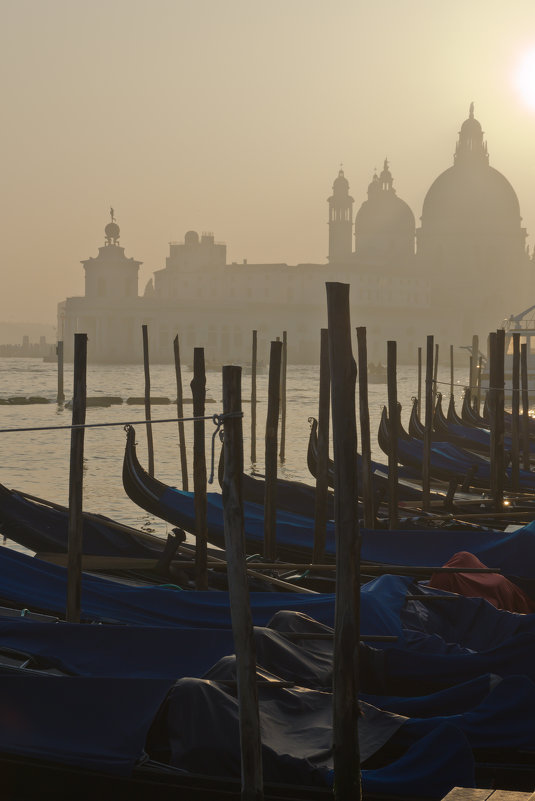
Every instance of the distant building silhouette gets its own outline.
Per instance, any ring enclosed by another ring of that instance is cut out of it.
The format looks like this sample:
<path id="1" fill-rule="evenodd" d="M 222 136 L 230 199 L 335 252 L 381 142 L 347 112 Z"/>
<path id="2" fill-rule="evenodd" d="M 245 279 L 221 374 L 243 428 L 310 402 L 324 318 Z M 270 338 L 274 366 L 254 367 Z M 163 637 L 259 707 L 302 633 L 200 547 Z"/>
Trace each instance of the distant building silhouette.
<path id="1" fill-rule="evenodd" d="M 290 361 L 307 364 L 318 360 L 320 327 L 326 325 L 325 281 L 350 282 L 353 324 L 367 326 L 370 360 L 385 361 L 386 339 L 397 339 L 400 361 L 415 361 L 417 348 L 431 332 L 444 346 L 466 344 L 474 332 L 484 338 L 503 318 L 525 306 L 532 289 L 533 264 L 526 247 L 526 230 L 522 228 L 518 199 L 508 180 L 489 164 L 486 142 L 471 105 L 468 119 L 462 124 L 453 164 L 434 181 L 425 197 L 420 228 L 416 229 L 414 213 L 395 191 L 389 164 L 385 158 L 381 173 L 374 175 L 353 222 L 353 201 L 344 171 L 340 168 L 328 201 L 328 264 L 226 264 L 226 245 L 215 242 L 213 234 L 187 231 L 183 243 L 171 242 L 165 268 L 155 271 L 142 296 L 137 293 L 140 262 L 126 256 L 119 244 L 120 230 L 114 215 L 105 228 L 105 243 L 96 257 L 85 260 L 85 295 L 58 304 L 58 338 L 64 340 L 66 358 L 72 358 L 73 333 L 88 333 L 88 356 L 91 361 L 115 363 L 141 361 L 141 325 L 148 324 L 152 360 L 163 362 L 173 361 L 172 339 L 178 332 L 184 360 L 191 360 L 193 347 L 204 346 L 207 363 L 245 362 L 250 359 L 252 329 L 258 330 L 260 358 L 267 358 L 269 341 L 287 330 Z"/>
<path id="2" fill-rule="evenodd" d="M 333 195 L 328 198 L 329 210 L 329 254 L 328 259 L 331 264 L 350 263 L 352 254 L 352 235 L 353 199 L 349 194 L 349 184 L 341 168 L 333 184 Z"/>
<path id="3" fill-rule="evenodd" d="M 420 270 L 430 276 L 433 303 L 454 317 L 464 341 L 477 331 L 484 335 L 498 327 L 504 317 L 529 305 L 531 295 L 533 266 L 526 248 L 526 231 L 522 224 L 518 199 L 512 186 L 502 174 L 489 165 L 489 157 L 481 126 L 474 116 L 474 106 L 472 102 L 468 118 L 462 124 L 452 166 L 439 175 L 428 191 L 424 200 L 420 227 L 417 232 L 417 257 Z"/>

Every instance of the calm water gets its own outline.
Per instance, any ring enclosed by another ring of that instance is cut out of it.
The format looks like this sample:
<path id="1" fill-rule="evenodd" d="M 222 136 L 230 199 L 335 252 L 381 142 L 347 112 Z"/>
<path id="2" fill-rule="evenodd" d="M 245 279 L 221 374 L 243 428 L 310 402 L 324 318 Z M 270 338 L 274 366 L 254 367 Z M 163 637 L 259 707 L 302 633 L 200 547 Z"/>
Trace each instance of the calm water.
<path id="1" fill-rule="evenodd" d="M 70 431 L 55 431 L 0 434 L 0 483 L 66 505 L 68 498 Z M 165 536 L 169 525 L 146 513 L 131 502 L 124 492 L 121 475 L 125 436 L 122 426 L 88 429 L 85 439 L 84 508 Z M 0 397 L 38 395 L 55 402 L 46 405 L 0 406 L 0 428 L 65 425 L 71 422 L 71 410 L 56 405 L 57 367 L 37 359 L 1 358 L 0 363 L 1 378 Z M 286 458 L 279 475 L 313 484 L 306 463 L 306 453 L 309 431 L 308 417 L 317 416 L 319 372 L 317 367 L 289 365 L 287 379 Z M 87 396 L 110 395 L 122 397 L 142 396 L 144 392 L 143 365 L 94 365 L 87 369 Z M 177 423 L 164 423 L 153 426 L 156 477 L 167 484 L 181 487 Z M 135 422 L 144 420 L 144 405 L 123 405 L 88 409 L 86 422 Z M 257 470 L 263 469 L 268 374 L 257 376 Z M 153 365 L 151 369 L 151 395 L 176 399 L 175 368 L 170 365 Z M 386 461 L 377 444 L 376 434 L 382 407 L 386 402 L 386 385 L 369 385 L 372 447 L 375 459 Z M 403 406 L 403 421 L 408 419 L 411 397 L 417 393 L 417 367 L 399 367 L 398 372 L 398 397 Z M 208 414 L 222 412 L 221 372 L 208 372 L 207 377 L 207 396 L 216 402 L 206 406 Z M 246 467 L 250 467 L 250 405 L 244 401 L 244 450 Z M 139 459 L 147 467 L 146 429 L 144 425 L 136 425 Z M 152 408 L 152 420 L 176 417 L 176 406 L 162 405 Z M 438 379 L 446 397 L 449 393 L 449 366 L 439 367 Z M 206 421 L 206 440 L 208 473 L 210 469 L 212 433 L 216 429 L 211 421 Z M 464 368 L 456 371 L 456 399 L 459 403 L 467 372 Z M 66 365 L 64 378 L 65 394 L 68 399 L 72 394 L 72 365 Z M 191 477 L 193 428 L 192 423 L 185 423 Z M 183 369 L 184 398 L 190 398 L 191 371 Z M 251 377 L 244 374 L 242 381 L 243 401 L 250 399 Z M 192 405 L 185 405 L 185 416 L 192 415 Z M 215 463 L 219 455 L 219 443 L 216 439 Z M 219 491 L 217 480 L 209 490 Z"/>

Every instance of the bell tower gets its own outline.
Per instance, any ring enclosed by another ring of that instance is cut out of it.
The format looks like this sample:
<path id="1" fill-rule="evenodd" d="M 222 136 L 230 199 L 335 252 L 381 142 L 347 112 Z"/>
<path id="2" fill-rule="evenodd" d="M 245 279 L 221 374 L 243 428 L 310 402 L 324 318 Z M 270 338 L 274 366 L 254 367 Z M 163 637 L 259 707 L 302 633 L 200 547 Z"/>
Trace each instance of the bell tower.
<path id="1" fill-rule="evenodd" d="M 328 259 L 331 264 L 339 263 L 346 264 L 350 262 L 352 257 L 352 233 L 353 199 L 349 194 L 349 184 L 341 167 L 333 185 L 333 195 L 328 198 L 329 210 L 329 252 Z"/>

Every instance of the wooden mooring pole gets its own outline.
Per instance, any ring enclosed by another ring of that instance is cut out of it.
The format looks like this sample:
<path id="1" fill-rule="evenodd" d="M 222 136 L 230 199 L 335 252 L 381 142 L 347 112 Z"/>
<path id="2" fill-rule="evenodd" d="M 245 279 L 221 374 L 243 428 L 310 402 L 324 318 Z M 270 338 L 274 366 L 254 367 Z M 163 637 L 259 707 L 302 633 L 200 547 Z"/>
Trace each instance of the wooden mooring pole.
<path id="1" fill-rule="evenodd" d="M 184 423 L 182 419 L 184 415 L 183 402 L 183 391 L 182 384 L 179 339 L 177 334 L 173 340 L 175 371 L 177 396 L 176 401 L 178 424 L 179 446 L 181 470 L 182 486 L 183 491 L 187 492 L 189 486 Z"/>
<path id="2" fill-rule="evenodd" d="M 253 330 L 252 335 L 252 350 L 251 373 L 251 399 L 250 403 L 251 415 L 251 440 L 250 444 L 251 462 L 254 466 L 256 462 L 256 430 L 257 408 L 257 330 Z"/>
<path id="3" fill-rule="evenodd" d="M 512 375 L 512 395 L 511 400 L 512 414 L 511 423 L 512 421 L 511 434 L 512 443 L 511 452 L 511 487 L 513 491 L 519 491 L 519 485 L 520 456 L 519 449 L 519 419 L 520 397 L 520 333 L 513 333 L 513 352 Z"/>
<path id="4" fill-rule="evenodd" d="M 236 661 L 237 691 L 238 695 L 241 760 L 242 801 L 263 801 L 263 780 L 260 723 L 256 674 L 256 656 L 253 625 L 247 580 L 246 565 L 242 487 L 243 459 L 243 440 L 241 392 L 241 368 L 236 366 L 223 366 L 223 415 L 230 415 L 224 423 L 224 469 L 222 489 L 224 528 L 230 606 Z"/>
<path id="5" fill-rule="evenodd" d="M 450 398 L 454 398 L 454 346 L 450 344 Z"/>
<path id="6" fill-rule="evenodd" d="M 278 340 L 271 342 L 269 371 L 268 402 L 265 436 L 265 487 L 264 510 L 264 558 L 270 561 L 276 560 L 276 495 L 277 473 L 277 449 L 279 409 L 282 343 Z"/>
<path id="7" fill-rule="evenodd" d="M 64 345 L 63 341 L 58 341 L 56 346 L 57 360 L 57 404 L 63 404 L 65 400 L 64 389 Z"/>
<path id="8" fill-rule="evenodd" d="M 418 403 L 417 407 L 418 415 L 421 419 L 421 398 L 422 392 L 421 394 L 422 384 L 422 348 L 418 346 L 418 393 L 417 397 Z"/>
<path id="9" fill-rule="evenodd" d="M 151 402 L 150 395 L 151 391 L 150 380 L 149 357 L 148 336 L 148 328 L 146 324 L 142 324 L 142 330 L 143 352 L 144 374 L 145 381 L 144 396 L 146 426 L 148 454 L 148 472 L 150 476 L 154 476 L 154 452 L 151 419 Z"/>
<path id="10" fill-rule="evenodd" d="M 427 335 L 426 367 L 425 390 L 425 412 L 422 469 L 422 503 L 424 511 L 430 511 L 430 460 L 432 436 L 433 424 L 433 361 L 434 339 L 433 335 Z"/>
<path id="11" fill-rule="evenodd" d="M 483 358 L 481 355 L 478 360 L 478 365 L 476 379 L 476 393 L 475 397 L 473 401 L 473 408 L 479 417 L 480 410 L 481 392 L 481 382 L 482 370 Z"/>
<path id="12" fill-rule="evenodd" d="M 388 456 L 388 483 L 389 505 L 389 527 L 392 531 L 398 527 L 398 438 L 399 434 L 398 425 L 399 412 L 397 398 L 397 343 L 393 341 L 387 341 L 387 381 L 388 401 L 389 435 L 390 444 Z"/>
<path id="13" fill-rule="evenodd" d="M 66 622 L 79 623 L 80 619 L 83 536 L 83 478 L 84 428 L 72 428 L 71 433 L 69 488 L 67 591 L 66 610 Z M 72 422 L 73 427 L 85 425 L 86 409 L 87 333 L 76 333 L 74 337 L 74 368 Z"/>
<path id="14" fill-rule="evenodd" d="M 336 594 L 333 654 L 333 734 L 334 796 L 337 801 L 357 801 L 361 798 L 360 757 L 358 734 L 358 667 L 360 592 L 359 584 L 360 560 L 358 517 L 358 486 L 356 462 L 357 444 L 355 404 L 356 367 L 351 350 L 351 332 L 349 306 L 349 284 L 326 282 L 327 295 L 334 461 L 336 553 Z"/>
<path id="15" fill-rule="evenodd" d="M 190 384 L 192 392 L 194 418 L 199 418 L 194 421 L 193 468 L 196 546 L 195 559 L 195 578 L 197 590 L 208 590 L 207 567 L 207 489 L 205 439 L 205 422 L 203 418 L 205 414 L 206 382 L 204 348 L 194 348 L 193 378 Z"/>
<path id="16" fill-rule="evenodd" d="M 438 377 L 438 367 L 439 349 L 439 345 L 437 342 L 435 345 L 434 372 L 433 370 L 433 410 L 435 409 L 437 392 L 438 392 L 438 383 L 437 385 Z"/>
<path id="17" fill-rule="evenodd" d="M 281 428 L 280 433 L 280 438 L 279 457 L 282 463 L 285 458 L 286 426 L 286 420 L 287 366 L 287 332 L 283 331 L 281 362 L 280 405 L 281 403 L 280 416 L 280 424 Z"/>
<path id="18" fill-rule="evenodd" d="M 491 482 L 491 491 L 495 512 L 502 511 L 503 501 L 504 467 L 504 341 L 505 333 L 503 329 L 499 330 L 490 334 L 489 341 L 490 362 L 489 377 L 489 389 L 488 393 L 491 437 L 490 454 Z"/>
<path id="19" fill-rule="evenodd" d="M 371 447 L 367 364 L 367 342 L 366 327 L 357 327 L 358 372 L 359 394 L 359 411 L 362 466 L 361 476 L 362 488 L 361 492 L 364 505 L 364 521 L 366 528 L 374 529 L 376 524 L 375 517 L 371 460 Z"/>
<path id="20" fill-rule="evenodd" d="M 470 385 L 472 396 L 473 398 L 476 392 L 477 378 L 477 372 L 479 360 L 479 337 L 476 333 L 472 338 L 471 353 L 472 357 L 471 364 Z"/>
<path id="21" fill-rule="evenodd" d="M 497 480 L 496 486 L 495 509 L 497 513 L 503 509 L 503 500 L 505 473 L 504 427 L 505 429 L 504 410 L 505 383 L 504 376 L 505 344 L 505 330 L 502 328 L 497 330 L 496 335 L 496 436 Z"/>
<path id="22" fill-rule="evenodd" d="M 528 381 L 527 356 L 527 343 L 521 343 L 521 381 L 522 403 L 522 434 L 523 456 L 523 470 L 530 470 L 529 435 L 529 404 Z"/>
<path id="23" fill-rule="evenodd" d="M 314 540 L 312 561 L 319 564 L 324 558 L 328 512 L 327 502 L 328 498 L 328 466 L 329 444 L 330 398 L 330 378 L 328 329 L 321 329 L 320 352 L 320 375 L 318 421 L 317 467 L 314 518 Z"/>

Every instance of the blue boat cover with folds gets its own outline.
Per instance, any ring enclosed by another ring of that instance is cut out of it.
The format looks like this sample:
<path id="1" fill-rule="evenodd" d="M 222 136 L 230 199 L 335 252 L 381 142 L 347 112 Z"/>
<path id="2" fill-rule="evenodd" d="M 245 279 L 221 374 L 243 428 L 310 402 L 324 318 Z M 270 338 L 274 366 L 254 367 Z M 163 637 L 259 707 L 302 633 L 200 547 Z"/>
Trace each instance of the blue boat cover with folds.
<path id="1" fill-rule="evenodd" d="M 489 567 L 499 568 L 506 574 L 535 578 L 535 563 L 531 556 L 535 551 L 535 521 L 515 532 L 507 533 L 492 531 L 423 529 L 405 531 L 361 530 L 362 541 L 361 558 L 366 561 L 398 565 L 441 566 L 457 552 L 463 550 L 474 554 Z M 286 545 L 310 549 L 313 541 L 313 519 L 278 510 L 277 515 L 277 538 Z M 184 526 L 188 531 L 194 529 L 194 501 L 193 494 L 169 487 L 161 498 L 162 505 L 176 514 L 179 509 L 184 519 Z M 245 507 L 245 534 L 249 543 L 257 542 L 260 551 L 264 534 L 264 511 L 262 506 L 246 502 Z M 222 495 L 214 493 L 208 493 L 207 520 L 208 529 L 217 537 L 224 537 L 223 522 Z M 326 554 L 335 555 L 335 525 L 333 521 L 327 523 Z"/>
<path id="2" fill-rule="evenodd" d="M 490 461 L 482 456 L 459 447 L 451 443 L 438 441 L 431 444 L 430 463 L 431 474 L 439 477 L 456 476 L 459 480 L 465 477 L 473 466 L 477 468 L 475 478 L 481 486 L 490 487 L 491 480 Z M 416 468 L 421 466 L 423 458 L 423 442 L 415 438 L 406 439 L 399 437 L 398 442 L 398 459 L 402 464 Z M 531 491 L 535 490 L 535 473 L 527 470 L 519 470 L 519 485 L 521 489 Z M 511 480 L 511 469 L 509 466 L 505 471 L 506 479 Z"/>
<path id="3" fill-rule="evenodd" d="M 14 676 L 2 669 L 0 703 L 4 716 L 0 736 L 0 751 L 128 774 L 145 750 L 156 760 L 165 752 L 176 768 L 239 778 L 238 712 L 234 689 L 217 681 L 236 677 L 227 593 L 219 592 L 185 592 L 167 588 L 136 588 L 85 575 L 81 596 L 86 619 L 111 619 L 131 625 L 81 625 L 39 622 L 24 618 L 0 620 L 0 647 L 33 654 L 38 664 L 55 666 L 70 676 Z M 375 648 L 361 643 L 362 718 L 359 727 L 365 791 L 412 797 L 443 797 L 453 785 L 474 785 L 474 749 L 535 749 L 535 661 L 533 655 L 535 616 L 501 612 L 485 601 L 460 597 L 453 601 L 436 599 L 442 594 L 408 578 L 385 575 L 361 587 L 361 629 L 364 633 L 396 635 L 398 639 Z M 295 682 L 296 687 L 259 690 L 265 779 L 332 786 L 331 709 L 332 642 L 324 640 L 288 640 L 284 631 L 324 631 L 333 621 L 334 597 L 270 593 L 251 593 L 258 669 L 263 678 L 275 677 Z M 24 606 L 62 610 L 65 602 L 66 571 L 12 551 L 0 549 L 0 596 L 25 598 Z M 434 597 L 433 603 L 409 598 L 423 593 Z M 381 754 L 385 763 L 366 765 Z"/>
<path id="4" fill-rule="evenodd" d="M 0 706 L 2 717 L 0 729 L 0 752 L 19 755 L 123 775 L 130 775 L 134 766 L 143 756 L 148 729 L 170 688 L 170 680 L 152 679 L 108 678 L 2 675 L 0 682 Z"/>

